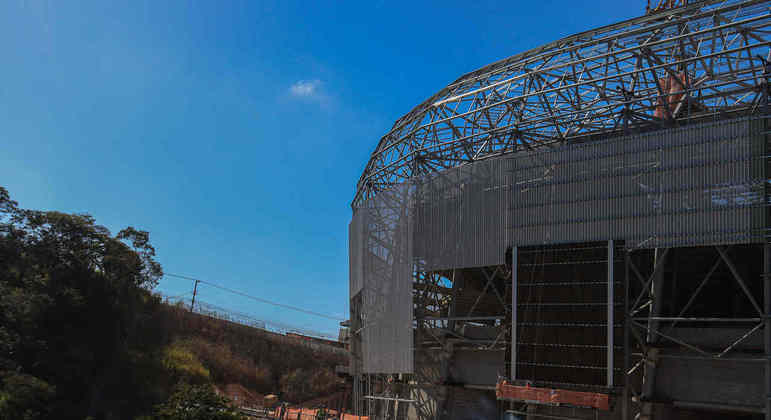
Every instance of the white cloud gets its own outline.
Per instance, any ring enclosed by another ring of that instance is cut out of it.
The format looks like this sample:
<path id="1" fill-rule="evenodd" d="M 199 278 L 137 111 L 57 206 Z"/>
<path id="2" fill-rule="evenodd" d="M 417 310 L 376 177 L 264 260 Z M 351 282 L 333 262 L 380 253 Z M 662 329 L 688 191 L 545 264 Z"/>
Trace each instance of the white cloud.
<path id="1" fill-rule="evenodd" d="M 298 81 L 291 86 L 289 90 L 292 95 L 298 97 L 312 97 L 316 96 L 320 94 L 319 90 L 320 90 L 321 81 L 316 79 L 317 80 L 302 80 Z"/>
<path id="2" fill-rule="evenodd" d="M 327 89 L 327 85 L 319 79 L 306 79 L 297 81 L 290 86 L 285 94 L 288 99 L 298 101 L 302 103 L 315 105 L 327 111 L 335 109 L 337 102 L 335 97 Z"/>

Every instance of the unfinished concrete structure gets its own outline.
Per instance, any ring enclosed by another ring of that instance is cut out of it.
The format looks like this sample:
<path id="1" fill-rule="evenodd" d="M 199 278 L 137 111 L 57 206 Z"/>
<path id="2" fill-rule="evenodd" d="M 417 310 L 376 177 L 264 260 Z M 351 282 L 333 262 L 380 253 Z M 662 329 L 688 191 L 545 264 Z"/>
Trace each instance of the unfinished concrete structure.
<path id="1" fill-rule="evenodd" d="M 357 185 L 350 231 L 351 372 L 354 377 L 354 410 L 374 418 L 499 418 L 504 412 L 530 419 L 635 419 L 771 417 L 771 249 L 768 244 L 769 108 L 771 1 L 727 0 L 658 7 L 645 16 L 568 37 L 495 63 L 461 77 L 402 117 L 378 143 Z"/>

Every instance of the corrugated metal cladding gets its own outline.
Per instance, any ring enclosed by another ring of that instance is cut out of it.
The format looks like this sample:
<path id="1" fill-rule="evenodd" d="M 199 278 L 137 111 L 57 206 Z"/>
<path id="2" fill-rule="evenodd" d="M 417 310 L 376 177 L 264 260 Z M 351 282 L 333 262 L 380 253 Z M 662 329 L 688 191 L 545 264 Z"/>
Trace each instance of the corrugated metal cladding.
<path id="1" fill-rule="evenodd" d="M 349 230 L 351 278 L 350 283 L 351 299 L 360 292 L 362 301 L 358 313 L 351 315 L 358 318 L 355 324 L 361 325 L 362 355 L 362 372 L 367 373 L 409 373 L 413 371 L 412 297 L 413 257 L 413 198 L 414 190 L 410 185 L 405 184 L 379 194 L 356 209 Z"/>

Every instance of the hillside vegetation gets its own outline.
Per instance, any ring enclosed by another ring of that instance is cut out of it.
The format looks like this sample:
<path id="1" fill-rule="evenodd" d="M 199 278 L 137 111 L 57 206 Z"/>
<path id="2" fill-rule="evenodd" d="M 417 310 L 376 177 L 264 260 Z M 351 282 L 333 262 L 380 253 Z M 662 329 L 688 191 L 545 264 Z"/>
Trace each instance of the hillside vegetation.
<path id="1" fill-rule="evenodd" d="M 172 348 L 188 351 L 208 369 L 211 378 L 216 384 L 223 385 L 235 383 L 259 394 L 277 393 L 286 401 L 297 403 L 335 392 L 342 382 L 334 373 L 334 365 L 347 364 L 347 358 L 326 351 L 316 350 L 273 333 L 188 312 L 186 308 L 177 306 L 165 306 L 164 330 L 171 332 Z"/>
<path id="2" fill-rule="evenodd" d="M 272 341 L 257 330 L 189 313 L 182 308 L 167 305 L 151 292 L 163 275 L 147 232 L 128 227 L 114 235 L 88 215 L 21 209 L 0 186 L 0 420 L 35 419 L 230 419 L 239 418 L 213 390 L 235 384 L 257 393 L 281 392 L 284 399 L 297 402 L 333 391 L 340 381 L 333 375 L 333 366 L 343 361 L 308 348 Z"/>

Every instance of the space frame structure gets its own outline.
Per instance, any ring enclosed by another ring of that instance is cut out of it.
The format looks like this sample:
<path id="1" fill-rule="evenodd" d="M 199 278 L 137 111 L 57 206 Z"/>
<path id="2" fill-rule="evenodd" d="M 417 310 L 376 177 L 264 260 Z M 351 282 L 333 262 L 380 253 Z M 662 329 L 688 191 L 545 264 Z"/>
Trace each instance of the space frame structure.
<path id="1" fill-rule="evenodd" d="M 771 1 L 702 1 L 578 34 L 500 61 L 459 78 L 400 119 L 379 142 L 357 184 L 350 227 L 351 371 L 354 378 L 354 410 L 374 418 L 492 418 L 507 410 L 524 418 L 657 418 L 686 418 L 701 412 L 758 415 L 771 420 L 771 249 L 768 244 L 769 198 L 769 41 Z M 551 401 L 539 400 L 540 391 L 551 393 Z M 592 395 L 592 402 L 579 401 L 576 396 Z"/>

